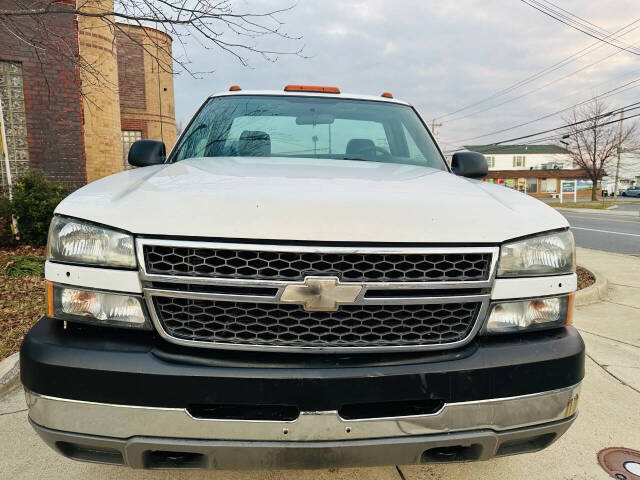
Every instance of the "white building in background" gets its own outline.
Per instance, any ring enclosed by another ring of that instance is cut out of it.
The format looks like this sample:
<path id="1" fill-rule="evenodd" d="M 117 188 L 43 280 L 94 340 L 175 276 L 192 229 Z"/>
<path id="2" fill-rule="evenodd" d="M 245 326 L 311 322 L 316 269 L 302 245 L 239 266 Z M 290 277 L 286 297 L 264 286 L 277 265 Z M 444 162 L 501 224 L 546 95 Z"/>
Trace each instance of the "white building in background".
<path id="1" fill-rule="evenodd" d="M 555 145 L 469 145 L 464 148 L 484 154 L 489 164 L 489 173 L 484 180 L 490 183 L 502 185 L 539 198 L 547 198 L 558 197 L 561 193 L 570 194 L 577 188 L 577 196 L 585 198 L 591 195 L 592 183 L 587 172 L 577 167 L 574 163 L 570 153 L 565 149 Z"/>
<path id="2" fill-rule="evenodd" d="M 535 170 L 572 169 L 576 168 L 573 163 L 570 153 L 566 150 L 555 145 L 473 145 L 464 147 L 468 150 L 476 151 L 484 154 L 489 164 L 489 170 L 507 171 L 508 170 Z"/>

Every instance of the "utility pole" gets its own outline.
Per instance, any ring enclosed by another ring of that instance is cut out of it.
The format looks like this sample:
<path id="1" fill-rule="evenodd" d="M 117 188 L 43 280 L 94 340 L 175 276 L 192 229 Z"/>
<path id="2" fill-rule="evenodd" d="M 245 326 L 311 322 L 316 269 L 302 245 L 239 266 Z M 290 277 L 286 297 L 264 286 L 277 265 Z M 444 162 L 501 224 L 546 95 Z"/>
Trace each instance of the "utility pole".
<path id="1" fill-rule="evenodd" d="M 436 123 L 435 118 L 431 123 L 431 131 L 433 135 L 436 139 L 437 140 L 439 139 L 439 135 L 436 130 L 439 126 L 440 127 L 444 125 L 441 123 Z"/>
<path id="2" fill-rule="evenodd" d="M 622 143 L 622 130 L 624 118 L 624 109 L 621 110 L 620 116 L 620 120 L 618 136 L 617 163 L 616 168 L 614 190 L 614 194 L 616 201 L 618 196 L 617 194 L 618 190 L 619 175 L 621 159 Z"/>
<path id="3" fill-rule="evenodd" d="M 4 161 L 6 169 L 6 175 L 9 199 L 11 202 L 12 198 L 12 178 L 10 169 L 8 149 L 6 138 L 6 134 L 2 104 L 0 100 L 0 157 Z M 12 230 L 15 237 L 18 238 L 18 231 L 17 222 L 14 216 L 12 214 Z"/>

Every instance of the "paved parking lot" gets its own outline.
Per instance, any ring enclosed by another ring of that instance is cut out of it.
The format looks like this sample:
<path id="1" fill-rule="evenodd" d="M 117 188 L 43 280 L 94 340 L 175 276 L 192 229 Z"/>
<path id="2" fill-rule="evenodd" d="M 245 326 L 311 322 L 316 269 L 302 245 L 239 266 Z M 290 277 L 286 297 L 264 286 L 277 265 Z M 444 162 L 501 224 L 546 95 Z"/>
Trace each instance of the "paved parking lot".
<path id="1" fill-rule="evenodd" d="M 124 468 L 80 463 L 62 458 L 46 447 L 28 425 L 23 394 L 18 388 L 0 400 L 0 479 L 147 479 L 286 480 L 328 479 L 375 480 L 398 479 L 414 480 L 453 479 L 609 479 L 597 464 L 596 455 L 600 449 L 612 446 L 622 446 L 640 450 L 640 417 L 637 412 L 640 401 L 640 278 L 635 272 L 640 272 L 640 258 L 581 250 L 578 254 L 579 263 L 606 273 L 611 284 L 610 297 L 606 302 L 577 308 L 575 324 L 580 330 L 587 345 L 586 376 L 581 394 L 578 419 L 566 435 L 548 449 L 538 453 L 467 464 L 392 467 L 368 469 L 343 469 L 316 471 L 227 472 L 168 472 L 136 471 Z"/>

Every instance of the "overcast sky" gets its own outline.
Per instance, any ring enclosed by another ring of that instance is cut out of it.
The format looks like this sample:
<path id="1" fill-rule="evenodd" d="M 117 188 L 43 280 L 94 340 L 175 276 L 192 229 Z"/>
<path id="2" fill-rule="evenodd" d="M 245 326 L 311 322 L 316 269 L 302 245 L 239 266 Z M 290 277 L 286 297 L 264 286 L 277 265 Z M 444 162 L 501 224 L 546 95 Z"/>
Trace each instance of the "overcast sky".
<path id="1" fill-rule="evenodd" d="M 238 84 L 244 89 L 282 89 L 286 83 L 336 85 L 344 92 L 378 95 L 385 90 L 415 105 L 427 121 L 484 98 L 550 66 L 594 43 L 594 39 L 546 16 L 518 0 L 440 0 L 436 1 L 328 0 L 319 1 L 299 0 L 293 9 L 279 15 L 285 32 L 303 38 L 298 41 L 263 41 L 258 45 L 287 51 L 303 47 L 306 58 L 282 55 L 275 64 L 252 56 L 250 68 L 243 66 L 231 56 L 219 50 L 205 50 L 192 41 L 188 49 L 195 70 L 216 70 L 199 80 L 182 73 L 175 80 L 177 120 L 185 122 L 208 94 L 227 89 L 229 85 Z M 623 51 L 610 58 L 552 85 L 501 106 L 464 119 L 444 118 L 438 133 L 444 150 L 464 144 L 489 143 L 557 126 L 563 122 L 560 115 L 515 130 L 471 140 L 466 139 L 528 121 L 582 101 L 640 77 L 640 56 Z M 588 1 L 580 0 L 554 0 L 557 5 L 605 29 L 613 32 L 640 18 L 640 2 L 633 0 Z M 528 92 L 619 51 L 614 47 L 605 45 L 592 53 L 507 95 L 463 112 L 469 114 Z M 285 0 L 260 1 L 239 0 L 237 10 L 263 11 L 290 6 L 292 2 Z M 638 87 L 608 100 L 614 108 L 640 100 L 640 85 L 638 81 Z M 640 42 L 640 22 L 623 39 L 629 43 Z"/>

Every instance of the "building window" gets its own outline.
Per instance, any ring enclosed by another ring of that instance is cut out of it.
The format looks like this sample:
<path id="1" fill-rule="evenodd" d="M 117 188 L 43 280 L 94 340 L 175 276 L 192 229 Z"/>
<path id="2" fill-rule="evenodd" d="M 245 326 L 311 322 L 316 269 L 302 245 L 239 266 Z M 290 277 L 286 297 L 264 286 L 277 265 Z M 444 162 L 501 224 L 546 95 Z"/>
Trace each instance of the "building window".
<path id="1" fill-rule="evenodd" d="M 123 165 L 125 169 L 130 168 L 128 161 L 128 153 L 132 144 L 136 141 L 142 139 L 142 132 L 134 130 L 124 130 L 121 132 L 122 136 L 123 158 Z"/>
<path id="2" fill-rule="evenodd" d="M 486 156 L 486 158 L 488 165 L 489 168 L 494 168 L 495 166 L 495 156 Z"/>
<path id="3" fill-rule="evenodd" d="M 537 193 L 538 187 L 538 183 L 537 178 L 527 178 L 526 181 L 526 192 L 529 193 Z"/>
<path id="4" fill-rule="evenodd" d="M 26 120 L 26 110 L 23 89 L 23 79 L 22 66 L 19 62 L 0 61 L 0 99 L 2 103 L 4 132 L 6 136 L 10 172 L 14 181 L 29 168 L 29 156 Z M 3 162 L 2 147 L 0 147 L 0 190 L 8 185 L 5 171 L 6 167 Z"/>
<path id="5" fill-rule="evenodd" d="M 545 178 L 541 179 L 541 192 L 544 193 L 556 193 L 557 191 L 557 179 L 555 178 Z"/>
<path id="6" fill-rule="evenodd" d="M 513 167 L 526 167 L 525 156 L 513 156 Z"/>

